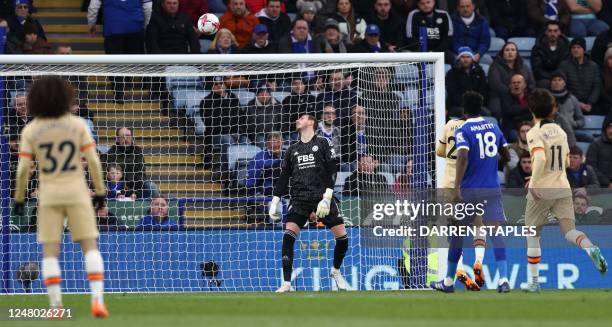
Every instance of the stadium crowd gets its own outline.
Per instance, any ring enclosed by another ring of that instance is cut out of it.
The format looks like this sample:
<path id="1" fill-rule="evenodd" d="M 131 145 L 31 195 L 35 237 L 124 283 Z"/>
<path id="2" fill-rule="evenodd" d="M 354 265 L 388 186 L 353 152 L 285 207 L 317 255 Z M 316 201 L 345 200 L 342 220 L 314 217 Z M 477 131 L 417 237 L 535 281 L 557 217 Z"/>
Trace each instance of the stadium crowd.
<path id="1" fill-rule="evenodd" d="M 503 168 L 506 187 L 523 187 L 531 174 L 526 136 L 532 118 L 527 106 L 527 96 L 536 87 L 548 88 L 557 100 L 559 110 L 555 121 L 567 132 L 573 159 L 567 172 L 574 187 L 612 188 L 612 29 L 612 2 L 599 0 L 288 0 L 131 0 L 124 6 L 116 6 L 114 1 L 92 0 L 85 4 L 90 35 L 96 35 L 96 22 L 103 23 L 104 50 L 108 54 L 215 54 L 322 53 L 426 51 L 444 52 L 446 64 L 447 116 L 458 118 L 461 114 L 461 97 L 467 91 L 479 92 L 486 100 L 485 116 L 500 126 L 511 145 L 512 160 Z M 361 183 L 360 188 L 401 192 L 409 187 L 412 162 L 410 158 L 412 104 L 404 101 L 414 86 L 401 83 L 395 69 L 379 69 L 368 72 L 366 88 L 357 88 L 354 71 L 337 70 L 283 75 L 217 77 L 198 81 L 196 88 L 201 100 L 193 109 L 174 101 L 185 94 L 186 88 L 169 79 L 153 78 L 153 96 L 166 102 L 165 114 L 187 108 L 186 120 L 210 151 L 220 156 L 220 162 L 228 162 L 229 147 L 251 143 L 261 150 L 244 169 L 245 175 L 236 174 L 228 167 L 220 168 L 228 179 L 240 176 L 237 186 L 251 189 L 252 193 L 269 195 L 287 144 L 296 140 L 293 123 L 302 113 L 315 113 L 319 123 L 318 134 L 331 140 L 342 158 L 341 171 L 351 173 L 346 179 L 344 194 L 348 195 Z M 155 198 L 160 195 L 156 185 L 147 179 L 142 150 L 134 141 L 130 128 L 118 128 L 116 144 L 102 153 L 108 178 L 109 197 Z M 32 16 L 33 4 L 31 0 L 0 1 L 0 26 L 6 29 L 5 54 L 70 54 L 70 47 L 65 44 L 49 45 L 42 24 Z M 12 94 L 8 125 L 11 138 L 12 163 L 16 163 L 17 137 L 28 120 L 22 92 Z M 197 19 L 205 12 L 215 12 L 220 18 L 220 30 L 212 37 L 197 30 Z M 112 81 L 116 102 L 123 102 L 126 85 L 121 77 Z M 93 116 L 83 103 L 75 105 L 75 113 L 91 120 Z M 426 45 L 418 42 L 421 27 L 427 28 Z M 395 139 L 396 147 L 387 146 L 390 138 Z M 248 101 L 241 101 L 245 93 L 251 95 Z M 392 175 L 388 179 L 376 172 Z"/>

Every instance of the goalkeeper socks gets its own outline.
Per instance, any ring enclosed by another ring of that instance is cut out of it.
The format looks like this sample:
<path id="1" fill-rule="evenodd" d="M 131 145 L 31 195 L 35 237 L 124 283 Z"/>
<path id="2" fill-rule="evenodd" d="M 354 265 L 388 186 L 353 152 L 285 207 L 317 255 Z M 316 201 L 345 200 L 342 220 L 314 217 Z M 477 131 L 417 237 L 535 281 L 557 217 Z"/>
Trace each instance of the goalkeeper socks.
<path id="1" fill-rule="evenodd" d="M 44 279 L 44 285 L 46 286 L 50 302 L 50 306 L 53 308 L 57 308 L 62 307 L 61 282 L 61 272 L 59 264 L 57 257 L 45 257 L 42 261 L 42 275 Z"/>
<path id="2" fill-rule="evenodd" d="M 291 281 L 293 258 L 294 254 L 294 244 L 296 240 L 297 236 L 294 232 L 290 230 L 286 230 L 283 237 L 282 248 L 282 258 L 283 278 L 286 283 Z"/>
<path id="3" fill-rule="evenodd" d="M 336 241 L 334 249 L 334 254 L 333 267 L 339 270 L 341 266 L 344 258 L 348 249 L 349 239 L 348 241 L 348 237 L 345 233 L 345 235 L 338 237 L 335 239 Z"/>
<path id="4" fill-rule="evenodd" d="M 568 231 L 565 235 L 566 240 L 577 245 L 581 248 L 586 250 L 588 253 L 589 249 L 593 247 L 593 245 L 586 235 L 582 232 L 575 229 Z"/>
<path id="5" fill-rule="evenodd" d="M 527 251 L 528 261 L 528 277 L 529 277 L 528 281 L 533 284 L 539 283 L 539 266 L 541 259 L 540 237 L 531 237 L 527 236 L 527 243 L 528 247 Z"/>
<path id="6" fill-rule="evenodd" d="M 85 264 L 91 291 L 91 299 L 92 303 L 94 302 L 103 303 L 104 280 L 104 266 L 102 256 L 98 250 L 89 250 L 85 255 Z"/>

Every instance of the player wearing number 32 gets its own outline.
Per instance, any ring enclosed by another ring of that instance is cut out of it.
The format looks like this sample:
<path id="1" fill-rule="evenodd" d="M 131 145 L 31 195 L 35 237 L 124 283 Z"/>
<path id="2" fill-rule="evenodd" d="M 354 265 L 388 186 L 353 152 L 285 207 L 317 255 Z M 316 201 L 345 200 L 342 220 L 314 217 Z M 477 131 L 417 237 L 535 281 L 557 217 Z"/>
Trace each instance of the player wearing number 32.
<path id="1" fill-rule="evenodd" d="M 34 81 L 28 95 L 28 111 L 35 118 L 23 129 L 20 139 L 20 149 L 14 205 L 14 214 L 24 215 L 24 198 L 31 162 L 36 158 L 39 170 L 38 215 L 38 240 L 43 248 L 42 273 L 52 308 L 62 308 L 61 289 L 61 271 L 58 259 L 63 235 L 63 219 L 67 217 L 72 240 L 79 243 L 84 254 L 85 265 L 92 293 L 91 302 L 92 316 L 104 318 L 109 315 L 103 301 L 103 288 L 104 266 L 97 244 L 98 231 L 91 199 L 80 160 L 82 153 L 87 160 L 96 191 L 94 202 L 98 209 L 104 206 L 106 191 L 102 177 L 101 166 L 94 141 L 84 120 L 71 114 L 69 110 L 73 101 L 74 91 L 68 83 L 57 76 L 46 76 Z"/>
<path id="2" fill-rule="evenodd" d="M 288 211 L 285 231 L 282 243 L 282 258 L 283 282 L 281 286 L 276 292 L 280 293 L 292 291 L 291 280 L 293 260 L 294 244 L 302 227 L 306 225 L 312 213 L 316 213 L 316 217 L 330 229 L 335 238 L 334 257 L 331 275 L 339 290 L 346 290 L 346 283 L 340 271 L 341 264 L 346 254 L 349 242 L 343 219 L 340 217 L 338 207 L 333 197 L 333 192 L 338 164 L 338 157 L 331 142 L 325 138 L 316 136 L 315 131 L 317 123 L 313 114 L 303 114 L 296 122 L 296 128 L 300 135 L 300 140 L 289 147 L 283 160 L 281 174 L 274 190 L 274 196 L 270 206 L 269 215 L 272 220 L 279 220 L 278 209 L 281 196 L 286 195 L 290 180 L 291 184 L 290 193 L 291 199 Z"/>

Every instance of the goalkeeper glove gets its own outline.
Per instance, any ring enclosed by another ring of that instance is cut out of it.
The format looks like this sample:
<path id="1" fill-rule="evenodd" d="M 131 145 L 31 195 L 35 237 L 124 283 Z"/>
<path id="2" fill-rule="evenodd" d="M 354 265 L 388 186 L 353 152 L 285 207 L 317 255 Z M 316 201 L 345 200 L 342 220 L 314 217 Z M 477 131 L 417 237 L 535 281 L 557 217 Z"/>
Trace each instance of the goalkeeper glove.
<path id="1" fill-rule="evenodd" d="M 331 205 L 331 201 L 333 194 L 333 190 L 328 188 L 327 188 L 323 196 L 323 198 L 318 204 L 316 214 L 319 218 L 323 218 L 327 216 L 329 214 Z"/>
<path id="2" fill-rule="evenodd" d="M 105 196 L 103 195 L 95 195 L 93 199 L 93 204 L 96 211 L 101 209 L 104 207 L 105 203 Z"/>
<path id="3" fill-rule="evenodd" d="M 19 216 L 23 216 L 25 211 L 24 202 L 14 202 L 13 213 L 15 215 Z"/>
<path id="4" fill-rule="evenodd" d="M 274 221 L 278 221 L 280 218 L 278 212 L 278 208 L 280 200 L 281 199 L 277 196 L 274 196 L 270 204 L 269 211 L 268 213 L 271 220 Z"/>

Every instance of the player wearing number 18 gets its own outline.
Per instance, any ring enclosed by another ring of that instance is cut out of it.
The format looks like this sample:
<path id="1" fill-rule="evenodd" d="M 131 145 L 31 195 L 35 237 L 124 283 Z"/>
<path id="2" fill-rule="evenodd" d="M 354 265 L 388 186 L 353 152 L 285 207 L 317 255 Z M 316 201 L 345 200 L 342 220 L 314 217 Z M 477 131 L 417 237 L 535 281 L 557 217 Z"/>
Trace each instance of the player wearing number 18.
<path id="1" fill-rule="evenodd" d="M 92 295 L 91 300 L 92 316 L 104 318 L 109 315 L 103 301 L 103 287 L 104 267 L 103 260 L 97 246 L 98 231 L 91 199 L 80 160 L 82 153 L 87 160 L 96 192 L 94 202 L 99 209 L 103 206 L 106 192 L 102 177 L 101 166 L 94 141 L 84 120 L 71 114 L 69 109 L 73 101 L 74 91 L 68 83 L 57 76 L 45 76 L 35 81 L 29 91 L 27 104 L 29 113 L 35 118 L 23 129 L 20 140 L 16 190 L 14 194 L 14 214 L 23 215 L 25 193 L 31 162 L 36 158 L 39 170 L 38 215 L 38 240 L 43 248 L 42 273 L 52 308 L 62 308 L 61 289 L 61 271 L 58 259 L 63 235 L 63 219 L 67 217 L 72 240 L 79 243 L 84 254 L 84 258 Z"/>

